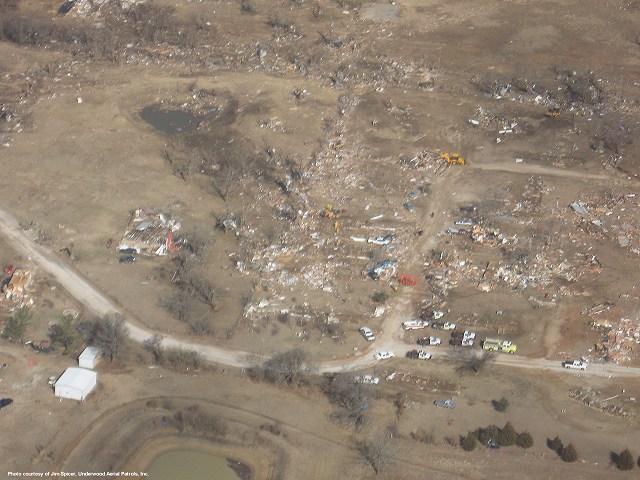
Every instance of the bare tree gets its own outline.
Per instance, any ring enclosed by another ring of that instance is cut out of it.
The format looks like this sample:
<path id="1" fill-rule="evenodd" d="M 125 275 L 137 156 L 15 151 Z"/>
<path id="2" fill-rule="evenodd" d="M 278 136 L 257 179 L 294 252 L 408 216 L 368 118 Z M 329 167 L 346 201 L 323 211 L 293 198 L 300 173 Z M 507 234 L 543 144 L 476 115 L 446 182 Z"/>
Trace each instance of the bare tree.
<path id="1" fill-rule="evenodd" d="M 399 420 L 400 418 L 407 407 L 409 402 L 408 401 L 408 397 L 406 391 L 398 391 L 394 397 L 394 406 L 396 410 L 396 415 Z"/>
<path id="2" fill-rule="evenodd" d="M 161 300 L 161 304 L 172 317 L 181 322 L 188 322 L 191 317 L 193 306 L 193 299 L 189 293 L 183 289 L 179 289 L 175 293 Z"/>
<path id="3" fill-rule="evenodd" d="M 92 321 L 89 333 L 88 343 L 97 347 L 101 350 L 102 356 L 108 358 L 110 362 L 121 357 L 124 351 L 125 342 L 128 336 L 128 329 L 124 317 L 118 313 L 112 312 L 105 315 L 101 318 L 96 318 Z"/>
<path id="4" fill-rule="evenodd" d="M 255 9 L 253 5 L 252 0 L 240 0 L 240 9 L 242 13 L 248 13 L 252 14 L 255 13 Z"/>
<path id="5" fill-rule="evenodd" d="M 304 364 L 308 356 L 306 352 L 298 347 L 290 350 L 276 354 L 264 363 L 265 377 L 275 383 L 285 383 L 292 384 L 296 383 L 304 369 Z"/>
<path id="6" fill-rule="evenodd" d="M 189 322 L 189 330 L 193 335 L 198 336 L 208 336 L 213 334 L 210 322 L 206 317 L 202 317 Z"/>
<path id="7" fill-rule="evenodd" d="M 362 439 L 356 440 L 355 444 L 356 448 L 363 458 L 373 469 L 376 475 L 380 473 L 386 465 L 390 464 L 390 456 L 388 450 L 388 448 L 391 442 L 391 437 L 387 434 L 381 434 L 372 439 Z"/>
<path id="8" fill-rule="evenodd" d="M 365 412 L 373 398 L 373 391 L 370 385 L 364 384 L 356 381 L 351 373 L 341 373 L 329 378 L 329 382 L 326 387 L 325 391 L 331 402 L 338 406 L 340 410 L 332 415 L 334 419 L 345 423 L 352 424 L 359 428 L 366 422 L 366 417 Z"/>
<path id="9" fill-rule="evenodd" d="M 163 354 L 161 345 L 163 338 L 160 334 L 154 334 L 153 336 L 148 338 L 144 340 L 143 344 L 143 348 L 152 354 L 156 363 L 161 363 L 163 358 Z"/>
<path id="10" fill-rule="evenodd" d="M 213 309 L 216 305 L 219 295 L 218 289 L 214 286 L 212 282 L 196 273 L 191 273 L 184 287 L 196 295 L 203 302 Z"/>
<path id="11" fill-rule="evenodd" d="M 231 164 L 227 164 L 226 166 L 222 167 L 218 173 L 214 174 L 211 178 L 211 184 L 215 192 L 223 202 L 226 202 L 233 186 L 242 178 L 242 170 L 237 165 Z"/>
<path id="12" fill-rule="evenodd" d="M 468 350 L 455 350 L 450 353 L 450 358 L 457 364 L 456 368 L 456 372 L 461 375 L 467 372 L 471 372 L 477 375 L 487 363 L 495 359 L 495 353 L 490 351 L 477 352 Z"/>
<path id="13" fill-rule="evenodd" d="M 190 253 L 201 258 L 204 255 L 213 242 L 211 235 L 201 228 L 193 227 L 187 230 L 182 236 L 185 240 L 185 244 L 183 248 Z"/>

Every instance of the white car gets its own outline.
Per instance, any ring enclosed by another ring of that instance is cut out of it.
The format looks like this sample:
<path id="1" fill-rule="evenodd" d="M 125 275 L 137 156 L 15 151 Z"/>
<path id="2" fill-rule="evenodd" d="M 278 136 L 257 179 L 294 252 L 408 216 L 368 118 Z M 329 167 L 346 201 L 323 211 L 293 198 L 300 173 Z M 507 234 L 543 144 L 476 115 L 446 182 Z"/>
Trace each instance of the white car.
<path id="1" fill-rule="evenodd" d="M 353 379 L 357 382 L 365 384 L 372 384 L 376 385 L 380 382 L 380 378 L 375 376 L 369 375 L 365 375 L 363 376 L 357 376 Z"/>
<path id="2" fill-rule="evenodd" d="M 433 320 L 438 320 L 444 316 L 445 312 L 440 310 L 435 310 L 432 312 L 432 316 Z"/>
<path id="3" fill-rule="evenodd" d="M 370 328 L 365 326 L 366 327 L 361 327 L 359 330 L 360 332 L 367 341 L 374 341 L 376 337 L 372 330 Z"/>
<path id="4" fill-rule="evenodd" d="M 464 331 L 463 338 L 464 339 L 469 339 L 473 340 L 476 338 L 476 334 L 474 332 L 468 331 Z"/>
<path id="5" fill-rule="evenodd" d="M 388 235 L 376 237 L 369 238 L 367 241 L 372 244 L 379 245 L 387 245 L 392 242 L 394 238 L 395 238 L 393 234 L 388 234 Z"/>
<path id="6" fill-rule="evenodd" d="M 455 330 L 457 324 L 449 322 L 445 322 L 443 326 L 443 330 Z"/>
<path id="7" fill-rule="evenodd" d="M 429 360 L 433 357 L 432 356 L 431 354 L 423 350 L 418 350 L 414 349 L 414 350 L 409 351 L 406 353 L 406 357 L 413 360 Z"/>
<path id="8" fill-rule="evenodd" d="M 442 345 L 442 341 L 440 338 L 432 336 L 431 335 L 428 339 L 429 341 L 429 345 L 432 346 Z"/>
<path id="9" fill-rule="evenodd" d="M 375 360 L 380 360 L 389 359 L 395 356 L 395 353 L 390 351 L 379 351 L 381 352 L 377 352 L 373 355 Z"/>
<path id="10" fill-rule="evenodd" d="M 587 363 L 583 361 L 579 360 L 575 360 L 571 361 L 566 361 L 562 363 L 563 368 L 571 369 L 586 370 L 587 366 Z"/>
<path id="11" fill-rule="evenodd" d="M 422 350 L 421 349 L 418 353 L 418 359 L 421 360 L 429 360 L 432 358 L 432 354 L 429 353 Z"/>
<path id="12" fill-rule="evenodd" d="M 465 219 L 457 220 L 454 222 L 454 225 L 459 226 L 472 226 L 476 223 L 471 219 L 467 219 L 469 218 Z"/>
<path id="13" fill-rule="evenodd" d="M 403 322 L 402 325 L 403 329 L 406 330 L 422 329 L 428 327 L 429 323 L 428 322 L 421 319 L 413 319 L 415 320 L 411 320 Z"/>

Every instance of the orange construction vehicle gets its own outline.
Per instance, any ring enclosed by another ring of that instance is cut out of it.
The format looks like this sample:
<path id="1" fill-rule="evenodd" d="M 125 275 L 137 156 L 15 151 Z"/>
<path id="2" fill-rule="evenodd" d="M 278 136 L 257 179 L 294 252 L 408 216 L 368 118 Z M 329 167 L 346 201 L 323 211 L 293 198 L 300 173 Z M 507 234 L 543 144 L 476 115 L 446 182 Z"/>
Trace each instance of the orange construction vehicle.
<path id="1" fill-rule="evenodd" d="M 459 154 L 455 153 L 444 153 L 438 158 L 444 159 L 449 164 L 454 164 L 465 165 L 465 161 Z"/>

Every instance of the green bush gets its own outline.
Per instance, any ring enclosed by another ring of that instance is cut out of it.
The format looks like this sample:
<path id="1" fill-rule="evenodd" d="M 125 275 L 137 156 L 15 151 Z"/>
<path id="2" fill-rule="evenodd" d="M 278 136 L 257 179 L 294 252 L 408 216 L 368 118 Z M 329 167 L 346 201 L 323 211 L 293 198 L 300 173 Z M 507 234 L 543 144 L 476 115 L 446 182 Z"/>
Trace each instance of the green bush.
<path id="1" fill-rule="evenodd" d="M 477 444 L 477 439 L 474 433 L 475 432 L 469 432 L 467 436 L 461 438 L 460 445 L 464 451 L 472 451 L 476 448 Z"/>
<path id="2" fill-rule="evenodd" d="M 477 438 L 481 444 L 486 445 L 490 441 L 495 439 L 497 442 L 500 430 L 496 425 L 491 425 L 485 428 L 477 428 L 476 433 Z"/>
<path id="3" fill-rule="evenodd" d="M 534 443 L 533 438 L 530 433 L 525 431 L 518 434 L 516 441 L 516 445 L 522 448 L 530 448 L 532 447 Z"/>
<path id="4" fill-rule="evenodd" d="M 11 316 L 6 319 L 4 327 L 2 331 L 2 337 L 11 341 L 17 341 L 21 340 L 27 328 L 31 322 L 32 312 L 25 307 L 17 311 Z"/>
<path id="5" fill-rule="evenodd" d="M 510 422 L 507 422 L 503 428 L 500 431 L 497 439 L 501 446 L 511 446 L 515 444 L 517 439 L 517 433 L 513 427 Z"/>
<path id="6" fill-rule="evenodd" d="M 499 400 L 492 400 L 491 402 L 494 409 L 499 412 L 505 412 L 507 409 L 509 405 L 509 400 L 505 397 L 504 396 Z"/>
<path id="7" fill-rule="evenodd" d="M 572 462 L 576 461 L 578 457 L 577 454 L 575 447 L 570 442 L 564 449 L 561 456 L 562 460 L 569 463 Z"/>
<path id="8" fill-rule="evenodd" d="M 635 461 L 633 456 L 629 450 L 630 449 L 626 449 L 620 453 L 617 457 L 616 466 L 619 470 L 630 470 L 634 468 Z"/>
<path id="9" fill-rule="evenodd" d="M 559 455 L 561 455 L 563 450 L 563 444 L 558 435 L 554 439 L 547 442 L 549 448 L 553 450 Z"/>
<path id="10" fill-rule="evenodd" d="M 378 303 L 384 303 L 388 300 L 389 296 L 389 293 L 384 291 L 378 291 L 373 294 L 371 298 L 373 302 Z"/>

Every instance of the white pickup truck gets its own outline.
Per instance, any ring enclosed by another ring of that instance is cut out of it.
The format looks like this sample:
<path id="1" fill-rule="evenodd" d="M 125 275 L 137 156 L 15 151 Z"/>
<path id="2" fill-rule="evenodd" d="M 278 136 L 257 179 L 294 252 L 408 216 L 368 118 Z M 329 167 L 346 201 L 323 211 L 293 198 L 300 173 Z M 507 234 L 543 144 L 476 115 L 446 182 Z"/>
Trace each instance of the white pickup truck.
<path id="1" fill-rule="evenodd" d="M 586 370 L 587 366 L 587 363 L 583 361 L 579 360 L 575 360 L 571 361 L 566 361 L 562 363 L 563 368 L 571 369 Z"/>

